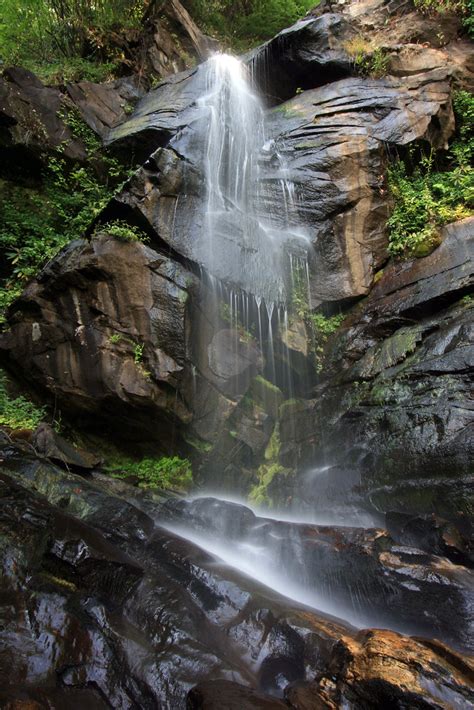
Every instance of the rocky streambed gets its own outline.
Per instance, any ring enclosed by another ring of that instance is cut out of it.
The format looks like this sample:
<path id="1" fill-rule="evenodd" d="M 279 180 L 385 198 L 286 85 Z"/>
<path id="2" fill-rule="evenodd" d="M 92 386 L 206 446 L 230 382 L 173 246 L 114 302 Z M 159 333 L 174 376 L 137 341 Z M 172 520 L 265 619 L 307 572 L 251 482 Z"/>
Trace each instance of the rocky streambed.
<path id="1" fill-rule="evenodd" d="M 260 518 L 244 506 L 208 497 L 189 501 L 154 492 L 144 492 L 96 471 L 84 476 L 57 466 L 25 444 L 11 443 L 5 437 L 1 447 L 0 498 L 1 608 L 1 707 L 70 708 L 293 708 L 374 707 L 465 708 L 474 704 L 470 650 L 469 617 L 472 613 L 472 571 L 396 542 L 385 530 L 320 526 Z M 227 546 L 252 545 L 265 549 L 276 570 L 301 587 L 321 593 L 322 608 L 326 599 L 359 622 L 356 626 L 288 597 L 261 583 L 262 563 L 245 573 L 205 549 L 217 541 Z M 380 628 L 360 629 L 362 617 L 394 628 L 408 626 L 415 637 Z M 200 536 L 200 546 L 192 541 L 192 534 Z"/>

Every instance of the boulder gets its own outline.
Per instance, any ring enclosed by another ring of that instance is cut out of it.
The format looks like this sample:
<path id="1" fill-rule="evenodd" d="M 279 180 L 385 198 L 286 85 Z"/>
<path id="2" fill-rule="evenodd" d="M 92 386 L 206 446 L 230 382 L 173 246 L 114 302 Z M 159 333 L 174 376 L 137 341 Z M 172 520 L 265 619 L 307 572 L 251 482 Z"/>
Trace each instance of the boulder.
<path id="1" fill-rule="evenodd" d="M 0 589 L 4 603 L 0 609 L 0 622 L 8 637 L 8 645 L 0 648 L 1 701 L 7 708 L 55 706 L 82 707 L 155 707 L 168 704 L 178 710 L 187 707 L 222 707 L 222 703 L 240 703 L 239 707 L 316 707 L 320 693 L 328 691 L 329 679 L 344 697 L 368 699 L 369 695 L 384 703 L 390 694 L 415 707 L 439 707 L 438 698 L 471 702 L 468 660 L 439 642 L 408 638 L 384 630 L 356 632 L 351 626 L 290 600 L 232 568 L 193 543 L 167 529 L 169 508 L 159 510 L 147 493 L 134 489 L 134 502 L 127 501 L 127 487 L 116 488 L 103 478 L 88 480 L 39 459 L 30 450 L 5 442 L 1 447 L 0 499 Z M 221 502 L 231 513 L 237 535 L 260 524 L 259 544 L 267 532 L 274 541 L 281 523 L 256 518 L 248 509 Z M 336 549 L 349 556 L 341 542 L 355 533 L 337 531 Z M 319 530 L 321 544 L 326 548 L 331 534 Z M 154 518 L 138 508 L 143 505 Z M 314 704 L 301 704 L 311 697 Z"/>
<path id="2" fill-rule="evenodd" d="M 375 629 L 362 631 L 353 639 L 342 639 L 334 649 L 327 671 L 316 678 L 314 682 L 308 685 L 300 684 L 287 689 L 285 696 L 290 706 L 301 710 L 320 709 L 329 710 L 341 707 L 366 708 L 390 707 L 397 708 L 434 708 L 469 707 L 473 700 L 469 686 L 472 675 L 472 665 L 468 659 L 460 664 L 442 644 L 415 639 L 408 639 L 392 632 Z M 385 654 L 390 647 L 390 662 Z"/>
<path id="3" fill-rule="evenodd" d="M 101 84 L 85 81 L 67 84 L 66 89 L 69 97 L 85 122 L 99 137 L 104 138 L 115 125 L 124 121 L 137 101 L 142 97 L 145 92 L 136 75 Z"/>
<path id="4" fill-rule="evenodd" d="M 224 707 L 228 710 L 288 710 L 288 706 L 285 702 L 264 695 L 252 689 L 227 680 L 203 682 L 191 690 L 187 697 L 186 710 L 210 710 Z"/>
<path id="5" fill-rule="evenodd" d="M 295 95 L 297 90 L 314 88 L 321 85 L 330 83 L 353 73 L 353 62 L 345 47 L 345 43 L 356 34 L 350 23 L 342 16 L 334 12 L 328 12 L 317 18 L 306 18 L 285 29 L 268 42 L 252 52 L 245 58 L 250 64 L 254 79 L 270 105 L 280 103 Z"/>
<path id="6" fill-rule="evenodd" d="M 436 147 L 445 147 L 454 127 L 446 69 L 437 69 L 400 80 L 389 76 L 383 79 L 357 78 L 345 79 L 301 94 L 274 109 L 269 116 L 269 131 L 274 139 L 274 148 L 269 150 L 265 161 L 269 168 L 265 171 L 266 202 L 271 205 L 280 200 L 279 185 L 280 175 L 274 169 L 276 151 L 284 158 L 288 177 L 295 185 L 296 201 L 301 227 L 312 241 L 309 257 L 311 288 L 311 302 L 314 307 L 322 302 L 339 302 L 367 294 L 373 283 L 374 274 L 387 259 L 387 238 L 385 224 L 391 208 L 385 177 L 387 158 L 387 145 L 400 148 L 416 140 L 426 140 Z"/>
<path id="7" fill-rule="evenodd" d="M 385 177 L 388 145 L 402 147 L 417 140 L 429 141 L 435 148 L 445 147 L 454 127 L 447 70 L 439 68 L 402 79 L 388 77 L 383 79 L 353 78 L 340 80 L 321 88 L 305 91 L 270 112 L 267 127 L 270 140 L 263 147 L 261 156 L 263 201 L 266 211 L 280 215 L 282 171 L 276 167 L 283 159 L 286 179 L 293 181 L 295 189 L 295 219 L 298 226 L 292 232 L 303 234 L 312 244 L 309 255 L 312 306 L 325 301 L 341 302 L 369 293 L 375 273 L 387 259 L 385 222 L 391 209 Z M 183 256 L 205 266 L 208 260 L 204 213 L 206 197 L 202 165 L 207 129 L 205 116 L 197 100 L 204 90 L 205 70 L 205 64 L 196 70 L 172 78 L 142 99 L 131 118 L 111 131 L 108 140 L 122 150 L 125 146 L 149 158 L 113 202 L 109 209 L 131 211 L 135 219 L 146 220 L 147 227 Z M 239 273 L 239 235 L 231 234 L 227 245 L 233 256 L 216 254 L 213 266 L 214 276 L 248 290 L 245 274 Z M 301 250 L 303 244 L 290 234 L 288 248 Z"/>
<path id="8" fill-rule="evenodd" d="M 2 448 L 3 467 L 0 476 L 0 561 L 2 598 L 9 602 L 0 609 L 1 624 L 8 629 L 9 647 L 0 651 L 1 698 L 19 698 L 38 689 L 38 698 L 53 697 L 65 688 L 92 687 L 113 707 L 168 705 L 184 709 L 187 690 L 202 681 L 233 678 L 236 682 L 282 694 L 284 681 L 309 680 L 309 667 L 320 668 L 337 639 L 352 632 L 349 626 L 302 608 L 224 565 L 189 541 L 154 525 L 150 517 L 98 481 L 92 482 L 27 455 L 15 447 Z"/>

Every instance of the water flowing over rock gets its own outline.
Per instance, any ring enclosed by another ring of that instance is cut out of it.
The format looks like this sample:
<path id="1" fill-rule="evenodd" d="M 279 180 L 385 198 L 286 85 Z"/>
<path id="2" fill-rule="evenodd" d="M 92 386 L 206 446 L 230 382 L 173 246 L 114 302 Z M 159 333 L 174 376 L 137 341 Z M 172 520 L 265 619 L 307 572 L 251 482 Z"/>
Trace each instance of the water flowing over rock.
<path id="1" fill-rule="evenodd" d="M 191 502 L 171 501 L 164 506 L 163 517 L 167 515 L 177 530 L 215 551 L 230 562 L 264 579 L 280 590 L 327 612 L 340 615 L 359 626 L 370 623 L 448 640 L 466 650 L 471 649 L 473 595 L 471 591 L 474 579 L 471 572 L 442 558 L 431 557 L 414 548 L 397 545 L 384 530 L 372 528 L 331 527 L 279 521 L 255 516 L 249 508 L 211 498 L 202 498 Z"/>
<path id="2" fill-rule="evenodd" d="M 170 516 L 161 514 L 157 497 L 149 500 L 145 493 L 135 492 L 135 505 L 127 501 L 128 485 L 114 491 L 114 482 L 102 475 L 89 480 L 58 468 L 25 447 L 5 443 L 0 447 L 3 464 L 0 479 L 0 553 L 2 598 L 9 601 L 0 611 L 2 625 L 8 630 L 8 648 L 0 647 L 1 702 L 7 705 L 34 699 L 53 704 L 90 703 L 92 707 L 155 707 L 160 704 L 186 708 L 186 696 L 194 685 L 207 681 L 188 694 L 187 707 L 220 707 L 234 698 L 235 707 L 278 707 L 300 708 L 302 700 L 330 692 L 383 699 L 394 695 L 416 707 L 423 693 L 423 707 L 439 707 L 436 702 L 447 692 L 452 702 L 472 702 L 468 660 L 438 642 L 412 639 L 381 630 L 360 632 L 288 599 L 250 579 L 188 541 L 158 526 Z M 243 518 L 253 518 L 251 512 L 242 507 Z M 404 670 L 402 687 L 399 674 L 401 666 Z M 383 664 L 374 663 L 383 654 Z"/>

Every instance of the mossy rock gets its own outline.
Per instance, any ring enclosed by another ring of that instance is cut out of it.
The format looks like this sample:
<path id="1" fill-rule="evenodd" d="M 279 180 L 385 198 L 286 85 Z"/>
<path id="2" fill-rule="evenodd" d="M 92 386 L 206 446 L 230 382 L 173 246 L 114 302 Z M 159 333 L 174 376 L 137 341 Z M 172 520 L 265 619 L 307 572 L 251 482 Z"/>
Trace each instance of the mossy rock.
<path id="1" fill-rule="evenodd" d="M 275 419 L 278 417 L 279 409 L 284 399 L 283 394 L 279 388 L 264 378 L 260 374 L 252 380 L 248 392 L 249 398 Z"/>
<path id="2" fill-rule="evenodd" d="M 294 475 L 294 469 L 284 467 L 277 463 L 272 463 L 262 464 L 257 471 L 258 483 L 254 485 L 249 494 L 249 501 L 259 506 L 273 508 L 280 504 L 286 496 L 280 492 L 288 487 L 288 481 L 289 477 Z"/>

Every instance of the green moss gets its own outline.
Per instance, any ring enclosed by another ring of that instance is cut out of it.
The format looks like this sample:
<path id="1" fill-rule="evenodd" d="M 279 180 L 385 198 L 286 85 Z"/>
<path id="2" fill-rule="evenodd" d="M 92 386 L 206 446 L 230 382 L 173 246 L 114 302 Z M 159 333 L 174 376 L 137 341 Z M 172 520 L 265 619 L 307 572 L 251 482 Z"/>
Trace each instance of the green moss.
<path id="1" fill-rule="evenodd" d="M 199 452 L 203 454 L 209 453 L 213 448 L 213 444 L 202 440 L 192 436 L 189 434 L 185 434 L 184 438 L 187 443 Z"/>
<path id="2" fill-rule="evenodd" d="M 69 581 L 46 572 L 42 572 L 41 577 L 46 580 L 46 581 L 62 587 L 72 592 L 77 591 L 76 585 Z"/>
<path id="3" fill-rule="evenodd" d="M 262 464 L 257 471 L 258 483 L 252 487 L 248 497 L 251 502 L 259 506 L 271 508 L 275 506 L 275 501 L 270 489 L 279 477 L 286 477 L 294 472 L 290 469 L 286 468 L 277 463 L 272 463 L 268 464 Z"/>
<path id="4" fill-rule="evenodd" d="M 418 327 L 413 328 L 401 328 L 392 336 L 384 340 L 380 347 L 376 351 L 371 368 L 371 373 L 374 374 L 394 366 L 404 360 L 415 351 L 418 344 L 422 339 L 422 329 Z"/>
<path id="5" fill-rule="evenodd" d="M 283 400 L 283 395 L 280 389 L 275 385 L 260 375 L 259 375 L 252 380 L 247 394 L 251 403 L 262 409 L 276 419 L 278 415 L 278 410 L 280 405 Z"/>
<path id="6" fill-rule="evenodd" d="M 279 412 L 280 419 L 287 416 L 291 416 L 294 412 L 299 411 L 300 408 L 306 406 L 304 400 L 295 398 L 291 398 L 286 400 L 280 405 Z"/>
<path id="7" fill-rule="evenodd" d="M 305 113 L 300 109 L 299 111 L 297 108 L 283 104 L 273 109 L 273 111 L 284 115 L 287 119 L 296 118 L 305 118 Z"/>
<path id="8" fill-rule="evenodd" d="M 274 428 L 268 444 L 264 454 L 265 461 L 278 461 L 280 452 L 281 445 L 280 436 L 279 425 L 277 424 Z"/>

